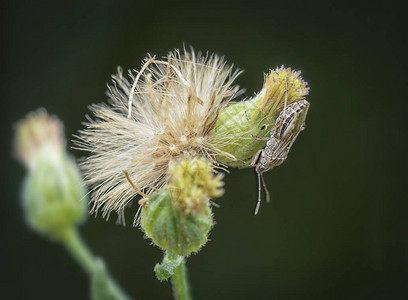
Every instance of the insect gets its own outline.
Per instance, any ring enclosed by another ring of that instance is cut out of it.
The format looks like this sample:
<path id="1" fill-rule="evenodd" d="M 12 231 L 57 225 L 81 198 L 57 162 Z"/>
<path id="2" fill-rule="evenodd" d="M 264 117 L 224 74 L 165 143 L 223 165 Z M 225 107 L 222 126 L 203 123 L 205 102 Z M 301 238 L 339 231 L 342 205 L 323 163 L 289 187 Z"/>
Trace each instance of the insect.
<path id="1" fill-rule="evenodd" d="M 305 121 L 309 106 L 310 106 L 309 102 L 305 100 L 301 100 L 287 106 L 281 111 L 270 132 L 270 136 L 266 138 L 257 136 L 253 134 L 251 128 L 251 133 L 254 138 L 267 141 L 264 148 L 258 151 L 249 165 L 249 167 L 255 167 L 255 170 L 258 176 L 258 200 L 254 214 L 256 215 L 259 210 L 261 198 L 261 180 L 266 193 L 267 202 L 269 202 L 269 193 L 266 187 L 262 174 L 276 166 L 281 165 L 286 159 L 289 151 L 300 132 L 305 129 Z"/>

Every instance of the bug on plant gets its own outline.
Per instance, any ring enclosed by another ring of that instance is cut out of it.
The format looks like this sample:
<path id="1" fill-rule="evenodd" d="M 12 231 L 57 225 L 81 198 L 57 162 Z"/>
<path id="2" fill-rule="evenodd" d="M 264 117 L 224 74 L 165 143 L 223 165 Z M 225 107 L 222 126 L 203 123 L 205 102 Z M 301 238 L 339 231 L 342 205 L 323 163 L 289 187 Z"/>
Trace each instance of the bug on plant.
<path id="1" fill-rule="evenodd" d="M 286 105 L 279 115 L 270 131 L 270 136 L 266 138 L 257 136 L 253 134 L 251 128 L 251 133 L 254 138 L 267 141 L 264 148 L 259 150 L 255 155 L 248 167 L 255 167 L 255 170 L 258 176 L 258 201 L 254 213 L 257 214 L 259 210 L 261 198 L 261 180 L 266 193 L 267 202 L 269 202 L 269 193 L 266 187 L 262 174 L 276 166 L 281 165 L 286 159 L 289 151 L 300 132 L 305 128 L 305 121 L 309 106 L 310 106 L 309 102 L 305 100 L 301 100 L 286 106 Z"/>

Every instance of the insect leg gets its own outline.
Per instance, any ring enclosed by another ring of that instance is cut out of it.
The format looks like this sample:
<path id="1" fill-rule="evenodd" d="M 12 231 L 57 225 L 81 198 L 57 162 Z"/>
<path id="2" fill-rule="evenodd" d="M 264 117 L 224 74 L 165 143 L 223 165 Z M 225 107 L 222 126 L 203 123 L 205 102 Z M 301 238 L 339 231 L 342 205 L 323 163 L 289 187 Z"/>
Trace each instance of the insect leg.
<path id="1" fill-rule="evenodd" d="M 250 164 L 249 163 L 248 167 L 252 167 L 256 166 L 256 162 L 258 161 L 260 155 L 264 150 L 265 149 L 262 149 L 258 150 Z"/>
<path id="2" fill-rule="evenodd" d="M 263 174 L 261 174 L 261 176 L 263 187 L 265 191 L 266 195 L 266 202 L 269 203 L 270 201 L 270 195 L 265 182 L 264 179 Z"/>
<path id="3" fill-rule="evenodd" d="M 243 164 L 243 166 L 238 166 L 239 169 L 247 168 L 252 167 L 256 167 L 257 164 L 256 163 L 258 160 L 260 155 L 264 149 L 259 149 L 261 150 L 258 150 L 251 162 L 251 163 L 248 164 L 247 161 L 249 158 L 246 160 L 237 159 L 232 161 L 228 161 L 228 163 L 235 163 L 239 162 Z"/>

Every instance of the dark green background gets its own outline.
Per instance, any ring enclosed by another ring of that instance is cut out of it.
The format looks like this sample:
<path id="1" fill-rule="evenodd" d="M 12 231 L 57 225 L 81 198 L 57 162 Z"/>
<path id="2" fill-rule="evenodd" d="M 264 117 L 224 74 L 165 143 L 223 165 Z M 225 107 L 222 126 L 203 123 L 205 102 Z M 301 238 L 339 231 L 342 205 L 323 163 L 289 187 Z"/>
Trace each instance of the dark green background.
<path id="1" fill-rule="evenodd" d="M 67 137 L 71 137 L 82 125 L 89 104 L 105 100 L 106 83 L 118 65 L 137 69 L 147 52 L 161 56 L 174 48 L 191 45 L 197 50 L 208 50 L 224 56 L 245 72 L 238 80 L 249 97 L 261 89 L 264 72 L 283 64 L 302 71 L 311 88 L 309 99 L 311 104 L 305 130 L 298 139 L 285 163 L 265 175 L 272 197 L 272 203 L 262 206 L 259 216 L 252 215 L 257 196 L 254 170 L 233 170 L 226 177 L 226 195 L 218 201 L 222 207 L 214 210 L 217 223 L 205 248 L 187 261 L 195 299 L 287 299 L 368 298 L 392 299 L 408 297 L 407 277 L 408 257 L 406 174 L 406 135 L 402 127 L 406 121 L 407 81 L 406 71 L 407 37 L 404 10 L 399 5 L 365 1 L 342 7 L 324 2 L 312 4 L 296 1 L 240 2 L 147 2 L 98 1 L 92 2 L 69 1 L 48 4 L 44 1 L 21 1 L 2 2 L 1 17 L 1 76 L 2 192 L 0 211 L 2 296 L 19 299 L 86 299 L 88 295 L 88 279 L 60 246 L 36 235 L 25 226 L 20 206 L 19 189 L 25 171 L 12 157 L 12 124 L 30 111 L 42 106 L 65 121 Z M 156 281 L 152 269 L 162 256 L 161 251 L 150 245 L 138 228 L 116 226 L 114 218 L 107 222 L 101 218 L 90 217 L 80 230 L 93 251 L 104 258 L 114 276 L 131 296 L 138 299 L 169 299 L 171 294 L 170 285 Z M 129 224 L 136 210 L 134 206 L 126 212 Z M 84 154 L 70 150 L 78 157 Z"/>

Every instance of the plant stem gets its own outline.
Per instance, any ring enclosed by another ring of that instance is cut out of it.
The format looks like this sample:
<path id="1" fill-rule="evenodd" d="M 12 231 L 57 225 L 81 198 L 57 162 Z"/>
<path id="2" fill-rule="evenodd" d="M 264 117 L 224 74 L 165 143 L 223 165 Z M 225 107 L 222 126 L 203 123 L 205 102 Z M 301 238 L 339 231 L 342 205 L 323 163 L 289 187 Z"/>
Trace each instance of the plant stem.
<path id="1" fill-rule="evenodd" d="M 63 232 L 60 236 L 62 243 L 82 268 L 89 276 L 92 282 L 92 299 L 105 299 L 126 300 L 128 298 L 122 291 L 113 279 L 109 275 L 105 268 L 102 260 L 97 258 L 91 253 L 75 228 L 71 227 Z"/>
<path id="2" fill-rule="evenodd" d="M 173 295 L 176 300 L 189 300 L 191 299 L 190 290 L 187 278 L 187 272 L 185 264 L 185 260 L 174 270 L 174 274 L 172 277 L 172 281 L 171 279 L 173 290 Z"/>
<path id="3" fill-rule="evenodd" d="M 70 253 L 74 259 L 75 259 L 88 275 L 92 275 L 95 269 L 95 265 L 96 261 L 95 258 L 85 244 L 79 235 L 76 229 L 72 227 L 64 231 L 61 235 L 61 239 L 64 245 Z"/>

